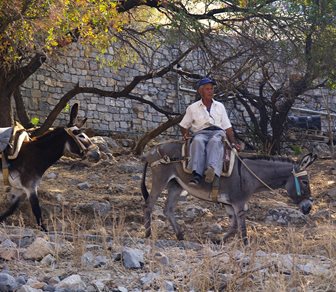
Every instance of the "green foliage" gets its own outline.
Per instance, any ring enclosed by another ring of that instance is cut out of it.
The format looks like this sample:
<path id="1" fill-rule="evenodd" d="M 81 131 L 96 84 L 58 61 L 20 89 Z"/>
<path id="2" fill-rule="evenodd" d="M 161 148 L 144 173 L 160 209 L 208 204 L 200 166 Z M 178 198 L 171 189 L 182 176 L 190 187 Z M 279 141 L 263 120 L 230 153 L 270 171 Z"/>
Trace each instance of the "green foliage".
<path id="1" fill-rule="evenodd" d="M 293 151 L 295 156 L 301 155 L 303 152 L 303 150 L 301 146 L 297 145 L 292 145 L 291 147 Z"/>
<path id="2" fill-rule="evenodd" d="M 39 123 L 39 118 L 37 117 L 32 117 L 31 119 L 31 123 L 35 126 L 37 126 Z"/>
<path id="3" fill-rule="evenodd" d="M 336 90 L 336 70 L 331 70 L 327 83 L 327 87 L 332 90 Z"/>
<path id="4" fill-rule="evenodd" d="M 66 113 L 70 112 L 70 105 L 71 104 L 67 103 L 63 110 L 64 113 Z"/>
<path id="5" fill-rule="evenodd" d="M 1 61 L 0 68 L 7 71 L 25 61 L 27 57 L 38 51 L 50 54 L 56 51 L 72 42 L 72 37 L 76 35 L 80 36 L 80 40 L 83 45 L 89 45 L 95 47 L 102 52 L 111 45 L 111 34 L 121 31 L 126 22 L 124 18 L 117 12 L 116 7 L 117 3 L 106 0 L 75 0 L 77 1 L 63 0 L 52 1 L 46 0 L 42 0 L 26 1 L 22 0 L 13 2 L 9 1 L 5 1 L 0 4 L 0 55 Z"/>

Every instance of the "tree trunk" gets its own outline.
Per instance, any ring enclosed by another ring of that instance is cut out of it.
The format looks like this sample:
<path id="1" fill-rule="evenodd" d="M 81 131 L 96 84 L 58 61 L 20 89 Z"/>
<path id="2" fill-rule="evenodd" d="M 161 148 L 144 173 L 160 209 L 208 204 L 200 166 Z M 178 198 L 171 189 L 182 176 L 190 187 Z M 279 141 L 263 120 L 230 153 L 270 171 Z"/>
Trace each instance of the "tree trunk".
<path id="1" fill-rule="evenodd" d="M 289 103 L 285 111 L 279 112 L 275 115 L 272 118 L 272 123 L 271 121 L 272 129 L 272 142 L 271 146 L 269 150 L 271 155 L 277 154 L 281 154 L 281 143 L 282 139 L 281 139 L 284 132 L 284 128 L 288 113 L 293 103 Z"/>
<path id="2" fill-rule="evenodd" d="M 0 127 L 12 126 L 14 122 L 12 109 L 11 102 L 12 95 L 16 88 L 22 84 L 33 74 L 37 71 L 46 60 L 46 56 L 40 53 L 36 53 L 31 59 L 28 63 L 20 67 L 13 66 L 10 70 L 4 71 L 2 70 L 3 68 L 0 69 Z"/>
<path id="3" fill-rule="evenodd" d="M 31 122 L 27 114 L 20 90 L 19 86 L 14 92 L 13 94 L 15 102 L 17 115 L 20 122 L 24 127 L 24 128 L 28 129 L 34 127 L 34 126 Z"/>
<path id="4" fill-rule="evenodd" d="M 0 127 L 8 127 L 12 126 L 14 122 L 13 120 L 13 116 L 11 104 L 11 94 L 6 92 L 7 91 L 2 91 L 2 93 L 0 89 Z"/>

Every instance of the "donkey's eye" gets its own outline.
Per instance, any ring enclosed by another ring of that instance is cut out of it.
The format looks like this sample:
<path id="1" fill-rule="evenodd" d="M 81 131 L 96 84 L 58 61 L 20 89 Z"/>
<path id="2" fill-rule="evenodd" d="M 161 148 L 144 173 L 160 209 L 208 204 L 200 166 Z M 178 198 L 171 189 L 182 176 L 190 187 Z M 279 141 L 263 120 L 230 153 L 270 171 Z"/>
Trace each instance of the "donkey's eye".
<path id="1" fill-rule="evenodd" d="M 81 133 L 77 136 L 82 139 L 86 139 L 85 135 L 82 133 Z"/>
<path id="2" fill-rule="evenodd" d="M 73 134 L 76 136 L 80 134 L 82 132 L 79 130 L 73 130 Z"/>

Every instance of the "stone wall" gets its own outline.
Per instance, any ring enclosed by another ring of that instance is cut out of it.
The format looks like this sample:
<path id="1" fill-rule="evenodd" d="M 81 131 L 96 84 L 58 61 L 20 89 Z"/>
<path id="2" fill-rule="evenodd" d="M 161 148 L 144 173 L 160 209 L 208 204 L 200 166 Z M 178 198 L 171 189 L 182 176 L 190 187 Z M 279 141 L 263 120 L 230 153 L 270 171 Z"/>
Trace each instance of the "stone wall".
<path id="1" fill-rule="evenodd" d="M 81 86 L 95 87 L 107 90 L 120 90 L 136 76 L 146 73 L 143 64 L 138 63 L 116 70 L 112 67 L 101 67 L 96 60 L 97 56 L 94 52 L 88 56 L 84 56 L 84 52 L 79 45 L 73 45 L 66 55 L 57 59 L 49 61 L 25 82 L 22 91 L 30 117 L 38 117 L 42 123 L 47 115 L 54 107 L 65 93 L 74 88 L 77 83 Z M 80 102 L 80 116 L 89 118 L 86 126 L 100 133 L 106 134 L 115 133 L 125 133 L 133 135 L 139 135 L 156 127 L 161 123 L 167 120 L 165 116 L 159 113 L 148 105 L 130 99 L 103 97 L 91 94 L 80 94 L 70 101 L 70 106 L 75 102 Z M 131 93 L 151 101 L 166 110 L 183 113 L 186 106 L 196 99 L 193 81 L 178 77 L 176 73 L 167 73 L 164 78 L 152 79 L 138 85 Z M 308 93 L 296 107 L 304 109 L 309 108 L 318 111 L 324 111 L 325 106 L 322 101 L 327 97 L 332 99 L 331 108 L 335 108 L 334 98 L 329 91 L 317 89 Z M 183 62 L 183 67 L 203 75 L 206 71 L 206 60 L 197 51 Z M 173 47 L 162 47 L 154 62 L 158 69 L 176 58 L 177 50 Z M 237 116 L 231 109 L 233 105 L 229 102 L 224 102 L 233 123 L 238 125 Z M 54 125 L 65 125 L 68 120 L 68 113 L 63 111 Z M 166 134 L 173 135 L 179 134 L 179 130 L 177 126 L 168 130 Z M 300 115 L 309 115 L 313 113 L 296 110 L 293 114 Z M 327 129 L 327 118 L 323 115 L 323 130 Z"/>
<path id="2" fill-rule="evenodd" d="M 56 60 L 50 60 L 24 83 L 22 91 L 30 117 L 36 117 L 43 121 L 65 93 L 74 88 L 77 83 L 81 86 L 96 87 L 105 90 L 120 90 L 136 76 L 145 73 L 141 64 L 135 64 L 131 66 L 127 66 L 119 70 L 115 70 L 111 67 L 101 67 L 96 60 L 97 55 L 93 53 L 89 56 L 84 56 L 84 52 L 80 46 L 74 45 L 67 55 Z M 141 134 L 153 128 L 167 120 L 165 116 L 159 113 L 148 105 L 130 99 L 103 97 L 91 94 L 79 94 L 70 101 L 70 105 L 78 101 L 80 105 L 80 116 L 89 118 L 86 126 L 100 132 L 118 132 L 132 134 Z M 191 87 L 187 90 L 177 90 L 178 84 L 178 77 L 176 73 L 169 73 L 163 78 L 152 79 L 138 85 L 132 93 L 152 102 L 168 111 L 183 112 L 186 106 L 194 98 L 195 94 Z M 173 58 L 174 51 L 166 47 L 161 54 L 162 58 L 157 60 L 157 64 L 168 64 L 167 56 Z M 65 125 L 69 114 L 63 111 L 54 125 Z M 177 133 L 178 129 L 170 129 L 171 134 Z"/>

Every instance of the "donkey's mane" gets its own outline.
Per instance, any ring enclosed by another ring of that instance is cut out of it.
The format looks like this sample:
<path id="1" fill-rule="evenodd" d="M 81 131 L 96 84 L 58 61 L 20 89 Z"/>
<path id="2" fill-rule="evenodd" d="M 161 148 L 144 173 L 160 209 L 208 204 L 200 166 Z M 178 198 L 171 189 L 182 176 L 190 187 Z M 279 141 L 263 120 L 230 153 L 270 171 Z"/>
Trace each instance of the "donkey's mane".
<path id="1" fill-rule="evenodd" d="M 33 139 L 30 141 L 36 144 L 37 143 L 44 143 L 48 141 L 56 135 L 60 133 L 60 132 L 64 130 L 65 129 L 61 127 L 57 127 L 57 128 L 50 130 L 49 130 L 43 134 L 39 136 L 31 138 Z"/>
<path id="2" fill-rule="evenodd" d="M 292 159 L 288 157 L 278 156 L 260 155 L 252 155 L 254 156 L 243 157 L 245 158 L 253 160 L 261 160 L 274 161 L 287 162 L 295 164 L 297 163 Z"/>

